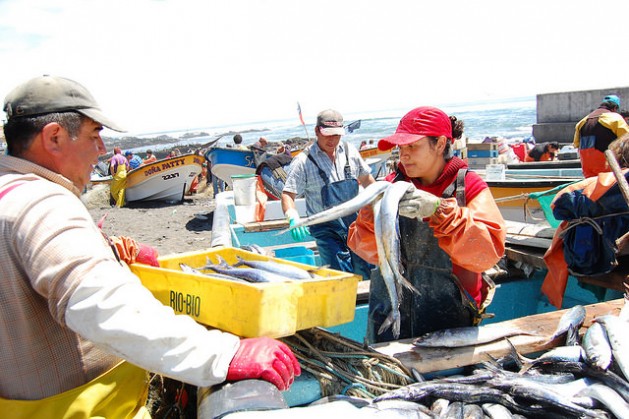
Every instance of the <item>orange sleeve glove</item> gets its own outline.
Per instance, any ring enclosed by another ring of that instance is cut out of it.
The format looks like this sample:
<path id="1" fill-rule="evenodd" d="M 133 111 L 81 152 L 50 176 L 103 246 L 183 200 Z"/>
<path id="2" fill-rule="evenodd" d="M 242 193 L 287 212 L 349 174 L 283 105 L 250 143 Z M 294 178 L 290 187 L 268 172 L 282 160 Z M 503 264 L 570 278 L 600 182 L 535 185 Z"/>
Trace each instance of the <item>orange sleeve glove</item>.
<path id="1" fill-rule="evenodd" d="M 438 240 L 440 247 L 451 257 L 452 262 L 472 272 L 482 272 L 494 266 L 502 257 L 504 253 L 506 236 L 506 228 L 504 220 L 489 189 L 484 189 L 472 200 L 468 202 L 466 207 L 458 207 L 455 198 L 444 199 L 434 215 L 429 218 L 429 224 Z"/>
<path id="2" fill-rule="evenodd" d="M 349 227 L 347 244 L 350 249 L 364 260 L 372 264 L 378 265 L 378 256 L 375 238 L 374 221 L 374 216 L 372 206 L 364 206 L 359 212 L 357 219 Z"/>

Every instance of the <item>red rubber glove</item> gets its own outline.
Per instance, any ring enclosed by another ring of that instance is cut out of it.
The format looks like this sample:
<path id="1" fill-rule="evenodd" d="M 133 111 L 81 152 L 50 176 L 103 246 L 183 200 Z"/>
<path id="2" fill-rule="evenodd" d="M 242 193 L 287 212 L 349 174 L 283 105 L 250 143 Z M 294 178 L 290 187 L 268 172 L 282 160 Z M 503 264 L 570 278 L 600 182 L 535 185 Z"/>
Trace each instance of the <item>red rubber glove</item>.
<path id="1" fill-rule="evenodd" d="M 296 358 L 288 346 L 277 340 L 266 337 L 261 337 L 257 338 L 249 338 L 240 340 L 240 346 L 230 364 L 228 369 L 227 378 L 228 381 L 234 381 L 246 379 L 261 379 L 269 382 L 275 385 L 281 391 L 287 390 L 294 381 L 294 377 L 300 375 L 301 369 L 299 364 Z"/>

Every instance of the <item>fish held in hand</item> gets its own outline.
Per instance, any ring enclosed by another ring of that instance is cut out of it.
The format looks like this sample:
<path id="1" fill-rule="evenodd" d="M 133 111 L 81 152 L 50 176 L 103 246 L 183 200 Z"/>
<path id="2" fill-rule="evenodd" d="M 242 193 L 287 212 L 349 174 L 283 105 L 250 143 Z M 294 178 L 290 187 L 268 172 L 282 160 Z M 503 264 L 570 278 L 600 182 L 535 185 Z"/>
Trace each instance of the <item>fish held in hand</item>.
<path id="1" fill-rule="evenodd" d="M 400 300 L 401 294 L 401 288 L 396 285 L 396 281 L 388 259 L 384 255 L 383 242 L 377 238 L 382 237 L 381 224 L 380 220 L 381 216 L 381 198 L 373 204 L 374 216 L 374 230 L 376 238 L 376 244 L 378 255 L 378 266 L 384 282 L 391 304 L 391 311 L 378 330 L 378 334 L 382 334 L 392 326 L 392 334 L 395 339 L 399 338 L 401 327 Z"/>
<path id="2" fill-rule="evenodd" d="M 300 227 L 305 227 L 335 220 L 358 212 L 361 208 L 372 202 L 382 194 L 382 192 L 392 184 L 386 181 L 376 181 L 365 188 L 355 197 L 346 202 L 323 211 L 301 219 L 292 225 L 287 229 L 282 230 L 279 235 L 293 229 Z"/>

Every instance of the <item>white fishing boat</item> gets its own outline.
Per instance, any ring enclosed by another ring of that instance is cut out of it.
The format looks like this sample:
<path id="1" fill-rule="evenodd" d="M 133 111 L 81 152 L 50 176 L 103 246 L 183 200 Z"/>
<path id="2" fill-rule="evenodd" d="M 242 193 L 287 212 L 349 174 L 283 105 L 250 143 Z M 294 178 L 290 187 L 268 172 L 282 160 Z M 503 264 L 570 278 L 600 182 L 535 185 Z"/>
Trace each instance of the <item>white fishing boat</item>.
<path id="1" fill-rule="evenodd" d="M 164 159 L 139 167 L 128 172 L 125 194 L 126 202 L 159 200 L 157 201 L 182 201 L 186 193 L 188 193 L 195 177 L 201 173 L 204 157 L 193 154 L 188 154 Z"/>

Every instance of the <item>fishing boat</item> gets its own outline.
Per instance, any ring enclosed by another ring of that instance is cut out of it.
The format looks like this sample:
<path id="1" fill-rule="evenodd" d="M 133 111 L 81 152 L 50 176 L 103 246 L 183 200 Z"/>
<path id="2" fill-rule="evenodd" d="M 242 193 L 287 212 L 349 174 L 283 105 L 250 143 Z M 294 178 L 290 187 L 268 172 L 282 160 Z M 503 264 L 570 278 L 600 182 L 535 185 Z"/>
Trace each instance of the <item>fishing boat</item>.
<path id="1" fill-rule="evenodd" d="M 224 182 L 231 188 L 233 187 L 231 177 L 237 175 L 254 174 L 256 169 L 256 163 L 253 151 L 233 148 L 221 147 L 212 147 L 206 154 L 206 158 L 211 164 L 211 171 L 212 175 Z"/>
<path id="2" fill-rule="evenodd" d="M 200 174 L 204 161 L 203 157 L 192 153 L 164 159 L 128 171 L 125 193 L 126 202 L 145 201 L 182 201 L 186 193 L 188 193 L 195 177 Z"/>

